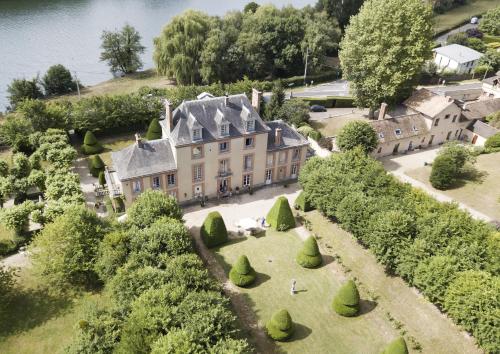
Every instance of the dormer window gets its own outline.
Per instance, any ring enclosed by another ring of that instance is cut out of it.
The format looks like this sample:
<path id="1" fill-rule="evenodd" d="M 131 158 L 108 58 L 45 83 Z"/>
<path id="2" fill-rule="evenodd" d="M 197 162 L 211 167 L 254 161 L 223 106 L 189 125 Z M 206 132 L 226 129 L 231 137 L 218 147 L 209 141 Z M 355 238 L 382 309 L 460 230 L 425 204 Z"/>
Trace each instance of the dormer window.
<path id="1" fill-rule="evenodd" d="M 395 134 L 398 136 L 400 136 L 402 133 L 401 129 L 397 128 L 399 129 L 395 129 Z"/>
<path id="2" fill-rule="evenodd" d="M 250 119 L 245 122 L 245 128 L 246 132 L 253 132 L 255 129 L 255 121 L 254 119 Z"/>
<path id="3" fill-rule="evenodd" d="M 194 128 L 192 134 L 193 141 L 201 140 L 202 138 L 202 128 Z"/>
<path id="4" fill-rule="evenodd" d="M 220 125 L 220 134 L 221 136 L 225 136 L 229 135 L 229 124 L 227 123 L 225 123 Z"/>

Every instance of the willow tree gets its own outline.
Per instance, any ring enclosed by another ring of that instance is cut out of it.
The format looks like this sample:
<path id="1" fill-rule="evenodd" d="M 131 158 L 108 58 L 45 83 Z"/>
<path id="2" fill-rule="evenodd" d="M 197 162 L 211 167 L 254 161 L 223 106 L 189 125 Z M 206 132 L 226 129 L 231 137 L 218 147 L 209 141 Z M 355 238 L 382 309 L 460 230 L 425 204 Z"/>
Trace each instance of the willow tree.
<path id="1" fill-rule="evenodd" d="M 416 84 L 423 65 L 431 56 L 432 36 L 432 13 L 430 7 L 421 0 L 366 0 L 357 16 L 352 17 L 341 44 L 340 58 L 344 76 L 348 80 L 357 105 L 363 107 L 369 107 L 373 110 L 379 106 L 381 102 L 395 103 L 407 96 Z"/>
<path id="2" fill-rule="evenodd" d="M 164 27 L 159 37 L 154 38 L 155 49 L 153 57 L 157 71 L 161 74 L 175 78 L 179 84 L 194 84 L 200 80 L 201 54 L 205 46 L 206 39 L 211 27 L 211 18 L 207 15 L 199 11 L 188 10 L 182 14 L 173 18 L 170 23 Z"/>

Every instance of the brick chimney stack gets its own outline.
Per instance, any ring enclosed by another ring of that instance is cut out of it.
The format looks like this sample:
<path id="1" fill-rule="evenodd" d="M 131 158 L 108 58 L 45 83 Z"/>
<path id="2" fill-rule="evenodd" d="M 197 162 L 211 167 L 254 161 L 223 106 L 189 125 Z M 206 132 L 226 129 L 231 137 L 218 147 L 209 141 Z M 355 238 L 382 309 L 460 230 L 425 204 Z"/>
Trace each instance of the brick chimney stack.
<path id="1" fill-rule="evenodd" d="M 227 93 L 226 93 L 224 97 L 224 104 L 227 108 L 229 101 L 229 97 Z"/>
<path id="2" fill-rule="evenodd" d="M 282 129 L 280 128 L 276 128 L 275 133 L 275 145 L 277 146 L 281 145 L 282 141 Z"/>
<path id="3" fill-rule="evenodd" d="M 378 120 L 384 120 L 387 112 L 388 105 L 384 102 L 385 103 L 382 103 L 379 111 Z"/>
<path id="4" fill-rule="evenodd" d="M 171 103 L 166 99 L 164 100 L 165 110 L 165 117 L 167 129 L 170 133 L 173 129 L 173 109 Z"/>
<path id="5" fill-rule="evenodd" d="M 136 133 L 135 136 L 136 143 L 139 148 L 142 148 L 143 146 L 142 140 L 140 134 Z"/>
<path id="6" fill-rule="evenodd" d="M 258 89 L 253 88 L 252 91 L 252 105 L 258 113 L 259 111 L 260 113 L 260 108 L 262 97 L 262 92 L 257 90 Z"/>

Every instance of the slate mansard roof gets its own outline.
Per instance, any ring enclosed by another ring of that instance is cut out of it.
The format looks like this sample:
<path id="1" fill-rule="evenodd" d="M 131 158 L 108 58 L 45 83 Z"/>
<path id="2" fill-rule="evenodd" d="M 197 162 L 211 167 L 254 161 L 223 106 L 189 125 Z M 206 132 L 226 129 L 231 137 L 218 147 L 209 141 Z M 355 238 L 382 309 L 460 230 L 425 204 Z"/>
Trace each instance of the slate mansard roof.
<path id="1" fill-rule="evenodd" d="M 300 134 L 293 129 L 287 124 L 280 120 L 266 122 L 268 126 L 271 130 L 268 135 L 267 151 L 277 150 L 290 147 L 307 145 L 308 141 Z M 275 136 L 277 128 L 281 128 L 281 144 L 276 146 L 275 142 Z"/>
<path id="2" fill-rule="evenodd" d="M 239 94 L 226 97 L 209 97 L 212 95 L 204 95 L 201 99 L 183 102 L 178 108 L 173 111 L 173 123 L 174 127 L 170 135 L 175 146 L 178 146 L 195 143 L 205 143 L 219 139 L 223 139 L 241 136 L 256 133 L 264 133 L 269 131 L 269 129 L 251 104 L 245 94 Z M 229 123 L 229 135 L 222 137 L 219 136 L 219 129 L 217 122 L 223 121 Z M 196 125 L 202 128 L 202 140 L 193 141 L 192 136 L 192 129 Z M 245 119 L 251 119 L 255 120 L 255 130 L 248 133 L 245 130 Z M 160 124 L 165 125 L 167 121 L 161 121 Z"/>
<path id="3" fill-rule="evenodd" d="M 135 143 L 119 151 L 111 153 L 114 168 L 120 180 L 126 180 L 134 178 L 156 174 L 169 171 L 176 169 L 176 165 L 172 150 L 168 139 L 161 139 L 150 141 L 143 141 L 140 143 Z"/>

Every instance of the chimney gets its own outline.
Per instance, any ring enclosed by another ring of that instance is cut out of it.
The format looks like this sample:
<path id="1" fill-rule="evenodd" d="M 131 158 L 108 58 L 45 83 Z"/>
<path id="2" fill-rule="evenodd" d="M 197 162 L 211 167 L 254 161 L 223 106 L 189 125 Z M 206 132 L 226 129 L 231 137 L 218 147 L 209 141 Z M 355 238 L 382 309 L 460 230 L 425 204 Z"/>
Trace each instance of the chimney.
<path id="1" fill-rule="evenodd" d="M 379 111 L 378 120 L 384 120 L 387 112 L 387 108 L 388 106 L 385 102 L 383 103 L 382 103 Z"/>
<path id="2" fill-rule="evenodd" d="M 282 129 L 280 128 L 276 128 L 275 131 L 275 145 L 277 146 L 281 145 L 282 139 Z"/>
<path id="3" fill-rule="evenodd" d="M 253 88 L 252 91 L 252 105 L 258 113 L 260 111 L 260 107 L 262 98 L 262 92 L 258 91 L 257 89 Z"/>
<path id="4" fill-rule="evenodd" d="M 224 105 L 227 107 L 228 106 L 229 98 L 228 94 L 226 93 L 224 97 Z"/>
<path id="5" fill-rule="evenodd" d="M 167 129 L 170 133 L 173 129 L 173 111 L 171 103 L 166 99 L 164 100 L 165 110 L 165 117 Z"/>
<path id="6" fill-rule="evenodd" d="M 143 147 L 142 140 L 140 136 L 140 134 L 136 133 L 135 136 L 136 143 L 139 148 L 142 148 Z"/>

